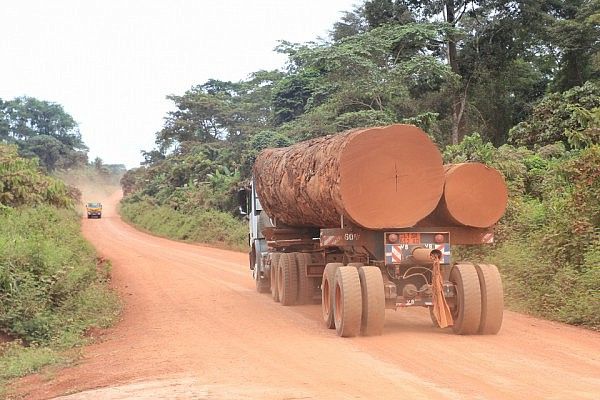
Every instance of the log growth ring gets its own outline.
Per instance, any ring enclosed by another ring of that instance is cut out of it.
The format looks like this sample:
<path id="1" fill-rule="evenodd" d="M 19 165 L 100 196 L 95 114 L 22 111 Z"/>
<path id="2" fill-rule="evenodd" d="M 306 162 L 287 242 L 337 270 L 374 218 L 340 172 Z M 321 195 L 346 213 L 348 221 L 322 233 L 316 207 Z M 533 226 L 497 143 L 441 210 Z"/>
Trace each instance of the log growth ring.
<path id="1" fill-rule="evenodd" d="M 339 165 L 340 171 L 339 194 L 341 198 L 345 215 L 358 225 L 370 229 L 411 227 L 435 209 L 443 193 L 444 177 L 441 154 L 435 145 L 421 129 L 412 125 L 393 125 L 385 127 L 366 129 L 356 132 L 345 145 L 341 153 Z"/>
<path id="2" fill-rule="evenodd" d="M 485 228 L 493 225 L 501 218 L 505 211 L 508 199 L 508 190 L 504 179 L 500 172 L 481 163 L 465 163 L 446 166 L 446 172 L 443 203 L 447 214 L 456 224 L 474 227 Z"/>

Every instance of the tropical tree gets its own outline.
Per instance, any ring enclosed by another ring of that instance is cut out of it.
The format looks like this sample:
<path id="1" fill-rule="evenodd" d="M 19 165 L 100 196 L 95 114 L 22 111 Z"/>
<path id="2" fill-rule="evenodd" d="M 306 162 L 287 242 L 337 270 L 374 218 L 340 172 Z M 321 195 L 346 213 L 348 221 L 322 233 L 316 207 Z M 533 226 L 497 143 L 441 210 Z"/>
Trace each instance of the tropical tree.
<path id="1" fill-rule="evenodd" d="M 30 97 L 20 97 L 7 101 L 0 100 L 0 141 L 16 144 L 23 156 L 39 158 L 41 165 L 47 169 L 51 170 L 85 164 L 87 160 L 87 148 L 83 142 L 76 121 L 58 104 L 40 100 Z"/>

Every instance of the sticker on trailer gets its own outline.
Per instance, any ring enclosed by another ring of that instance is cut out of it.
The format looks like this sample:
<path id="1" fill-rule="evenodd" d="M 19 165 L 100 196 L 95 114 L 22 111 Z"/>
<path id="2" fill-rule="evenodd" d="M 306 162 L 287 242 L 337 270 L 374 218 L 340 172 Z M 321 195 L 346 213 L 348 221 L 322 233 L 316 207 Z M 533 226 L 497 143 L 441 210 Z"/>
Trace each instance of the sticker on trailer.
<path id="1" fill-rule="evenodd" d="M 385 253 L 386 257 L 386 264 L 390 264 L 401 263 L 404 257 L 402 253 L 409 249 L 407 245 L 399 244 L 401 245 L 386 245 L 386 249 Z"/>
<path id="2" fill-rule="evenodd" d="M 446 243 L 444 244 L 437 245 L 436 244 L 435 249 L 441 252 L 442 256 L 442 260 L 441 260 L 443 264 L 449 264 L 450 262 L 451 251 L 450 250 L 450 244 Z"/>

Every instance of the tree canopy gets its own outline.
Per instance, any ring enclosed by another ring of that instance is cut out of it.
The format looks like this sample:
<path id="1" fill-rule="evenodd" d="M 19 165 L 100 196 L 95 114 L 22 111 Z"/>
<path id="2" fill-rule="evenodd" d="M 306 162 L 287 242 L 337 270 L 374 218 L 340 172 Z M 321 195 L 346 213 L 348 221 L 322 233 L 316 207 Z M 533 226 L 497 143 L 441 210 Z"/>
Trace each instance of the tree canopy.
<path id="1" fill-rule="evenodd" d="M 0 141 L 10 144 L 16 144 L 21 155 L 27 157 L 37 157 L 40 161 L 40 165 L 50 171 L 60 168 L 68 168 L 73 166 L 82 165 L 87 162 L 87 148 L 83 142 L 76 121 L 58 104 L 40 100 L 30 97 L 19 97 L 12 100 L 5 101 L 0 98 Z"/>

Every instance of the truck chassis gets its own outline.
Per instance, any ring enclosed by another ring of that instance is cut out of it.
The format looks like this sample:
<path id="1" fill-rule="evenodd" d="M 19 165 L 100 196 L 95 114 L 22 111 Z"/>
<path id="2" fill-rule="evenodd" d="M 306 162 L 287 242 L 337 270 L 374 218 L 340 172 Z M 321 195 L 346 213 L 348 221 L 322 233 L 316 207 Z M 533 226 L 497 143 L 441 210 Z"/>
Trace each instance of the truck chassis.
<path id="1" fill-rule="evenodd" d="M 442 293 L 452 315 L 452 330 L 458 334 L 496 334 L 502 325 L 503 295 L 501 278 L 496 266 L 489 264 L 475 264 L 467 262 L 452 262 L 452 245 L 493 243 L 493 230 L 462 227 L 424 227 L 375 231 L 360 228 L 341 220 L 339 228 L 303 228 L 282 226 L 271 220 L 262 209 L 254 188 L 252 187 L 240 194 L 241 211 L 248 214 L 250 225 L 250 264 L 258 293 L 270 292 L 274 301 L 286 306 L 321 302 L 323 322 L 340 336 L 382 335 L 386 309 L 396 309 L 408 307 L 424 307 L 429 309 L 433 324 L 439 326 L 432 310 L 434 305 L 433 286 L 434 263 L 438 263 L 442 281 Z"/>

